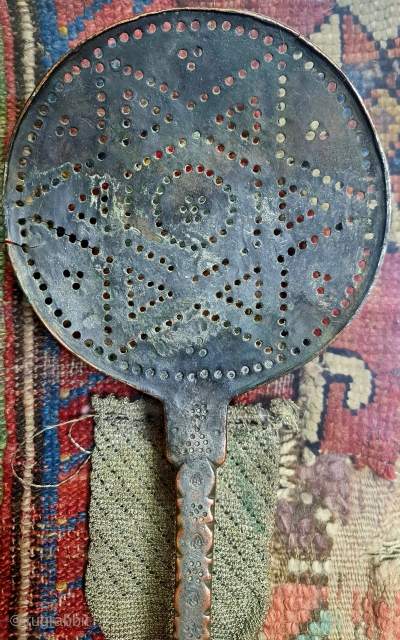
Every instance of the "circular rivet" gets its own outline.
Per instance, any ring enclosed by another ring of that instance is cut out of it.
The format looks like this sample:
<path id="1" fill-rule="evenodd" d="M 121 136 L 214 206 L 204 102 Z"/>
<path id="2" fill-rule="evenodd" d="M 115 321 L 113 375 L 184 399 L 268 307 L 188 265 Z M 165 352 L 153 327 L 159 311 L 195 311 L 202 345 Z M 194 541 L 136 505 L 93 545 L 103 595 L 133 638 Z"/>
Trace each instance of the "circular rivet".
<path id="1" fill-rule="evenodd" d="M 199 351 L 199 355 L 202 357 L 205 357 L 207 354 L 208 353 L 206 349 L 202 348 L 204 349 L 202 349 Z"/>
<path id="2" fill-rule="evenodd" d="M 188 374 L 188 380 L 191 382 L 195 382 L 196 378 L 196 374 L 192 372 Z"/>
<path id="3" fill-rule="evenodd" d="M 214 373 L 214 377 L 217 379 L 221 379 L 223 374 L 221 370 L 216 370 Z"/>
<path id="4" fill-rule="evenodd" d="M 182 372 L 177 372 L 175 376 L 175 379 L 179 381 L 183 379 L 183 377 L 184 377 Z"/>
<path id="5" fill-rule="evenodd" d="M 203 369 L 200 373 L 200 377 L 203 379 L 204 379 L 208 378 L 209 374 L 208 370 L 207 369 Z"/>
<path id="6" fill-rule="evenodd" d="M 192 346 L 188 346 L 186 349 L 186 353 L 189 354 L 193 354 L 194 352 L 194 348 Z"/>
<path id="7" fill-rule="evenodd" d="M 140 365 L 136 364 L 135 363 L 132 367 L 132 373 L 135 375 L 139 375 L 141 373 L 142 369 Z"/>
<path id="8" fill-rule="evenodd" d="M 154 376 L 155 374 L 155 370 L 152 368 L 148 368 L 146 371 L 146 376 L 150 378 Z"/>
<path id="9" fill-rule="evenodd" d="M 270 369 L 273 365 L 273 362 L 270 360 L 266 360 L 264 364 L 264 365 L 266 369 Z"/>
<path id="10" fill-rule="evenodd" d="M 227 377 L 232 380 L 233 379 L 237 376 L 236 375 L 235 371 L 232 370 L 227 373 Z"/>
<path id="11" fill-rule="evenodd" d="M 166 379 L 169 377 L 169 374 L 167 370 L 162 370 L 160 374 L 160 378 L 165 380 Z"/>
<path id="12" fill-rule="evenodd" d="M 250 370 L 248 366 L 243 366 L 241 369 L 242 376 L 243 375 L 248 375 Z"/>
<path id="13" fill-rule="evenodd" d="M 262 371 L 262 365 L 260 363 L 256 363 L 253 367 L 253 368 L 255 372 L 259 372 Z"/>

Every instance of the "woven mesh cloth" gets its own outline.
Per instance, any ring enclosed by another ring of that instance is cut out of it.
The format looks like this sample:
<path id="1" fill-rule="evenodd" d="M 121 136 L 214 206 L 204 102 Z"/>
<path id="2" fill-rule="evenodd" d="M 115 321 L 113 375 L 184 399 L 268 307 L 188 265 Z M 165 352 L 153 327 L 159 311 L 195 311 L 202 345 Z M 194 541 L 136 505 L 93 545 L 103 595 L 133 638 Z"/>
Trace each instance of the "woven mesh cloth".
<path id="1" fill-rule="evenodd" d="M 167 640 L 172 636 L 175 548 L 175 472 L 165 458 L 166 447 L 162 409 L 159 403 L 151 399 L 140 400 L 133 403 L 110 396 L 104 399 L 94 398 L 93 405 L 96 411 L 95 444 L 91 481 L 92 493 L 89 516 L 91 541 L 86 579 L 86 597 L 94 617 L 109 640 Z M 269 592 L 269 547 L 274 525 L 280 448 L 278 430 L 296 417 L 297 409 L 291 401 L 276 400 L 270 413 L 259 406 L 232 406 L 228 412 L 228 450 L 226 462 L 218 471 L 215 536 L 212 616 L 212 640 L 256 640 L 266 615 Z"/>

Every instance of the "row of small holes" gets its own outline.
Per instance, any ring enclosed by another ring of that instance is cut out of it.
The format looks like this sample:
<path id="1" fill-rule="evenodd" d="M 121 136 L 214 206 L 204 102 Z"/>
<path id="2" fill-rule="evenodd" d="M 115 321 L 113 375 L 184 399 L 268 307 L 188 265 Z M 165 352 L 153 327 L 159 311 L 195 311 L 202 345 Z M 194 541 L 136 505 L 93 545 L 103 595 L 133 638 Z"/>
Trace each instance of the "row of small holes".
<path id="1" fill-rule="evenodd" d="M 288 268 L 284 268 L 280 270 L 281 282 L 281 290 L 279 294 L 280 301 L 278 301 L 279 309 L 282 314 L 286 313 L 288 305 L 286 300 L 288 293 L 287 291 L 288 283 L 287 279 L 289 272 Z M 278 190 L 278 194 L 280 201 L 278 205 L 279 211 L 282 211 L 282 205 L 286 206 L 283 199 L 286 195 L 286 191 L 282 190 L 285 183 L 285 178 L 280 176 L 277 180 Z M 280 321 L 284 327 L 281 331 L 281 337 L 286 339 L 289 335 L 289 333 L 285 316 L 283 316 Z M 292 352 L 293 355 L 298 355 L 301 351 L 297 347 L 293 347 Z M 281 341 L 278 346 L 283 351 L 286 347 L 286 343 Z M 273 234 L 277 235 L 276 228 Z M 284 262 L 283 258 L 280 262 Z M 282 214 L 278 217 L 281 218 Z"/>
<path id="2" fill-rule="evenodd" d="M 350 120 L 348 120 L 348 127 L 353 130 L 357 128 L 358 123 L 352 116 L 352 112 L 351 108 L 344 106 L 343 109 L 343 115 Z M 333 81 L 328 81 L 326 86 L 329 92 L 336 92 L 337 88 L 337 83 Z M 343 93 L 339 93 L 336 98 L 338 103 L 342 105 L 346 101 L 346 97 Z M 321 72 L 316 72 L 316 78 L 319 82 L 325 80 L 325 74 Z M 368 160 L 363 160 L 363 168 L 369 171 L 372 163 Z M 365 134 L 358 132 L 357 137 L 357 142 L 362 143 L 365 139 Z M 305 64 L 306 70 L 312 70 L 314 67 L 314 63 L 310 61 Z M 363 146 L 361 153 L 363 157 L 369 155 L 369 150 Z M 325 131 L 320 134 L 321 139 L 326 139 L 327 135 Z M 370 180 L 375 175 L 371 172 Z"/>
<path id="3" fill-rule="evenodd" d="M 361 270 L 365 268 L 366 264 L 365 260 L 359 260 L 358 265 Z M 347 295 L 351 295 L 355 292 L 353 287 L 349 287 L 345 290 Z M 329 318 L 325 317 L 320 322 L 326 327 L 330 322 Z M 74 331 L 72 335 L 76 339 L 80 339 L 81 335 L 79 331 Z M 63 320 L 63 326 L 68 329 L 71 325 L 69 320 Z M 295 346 L 292 350 L 292 355 L 297 355 L 301 351 Z M 332 314 L 335 318 L 340 314 L 339 309 L 333 309 Z M 357 282 L 361 281 L 361 274 L 356 274 L 353 279 Z M 317 328 L 312 332 L 316 336 L 321 335 L 321 330 Z M 278 345 L 278 349 L 286 349 L 286 344 L 282 342 Z M 36 280 L 40 278 L 40 272 L 34 272 L 33 276 Z M 308 346 L 311 342 L 307 339 L 303 339 L 303 345 Z M 313 272 L 313 278 L 320 278 L 319 272 Z M 62 310 L 56 310 L 54 315 L 58 316 L 62 315 Z M 323 279 L 326 281 L 330 281 L 330 276 L 326 273 Z M 27 263 L 33 267 L 34 261 L 30 258 Z M 135 342 L 131 340 L 130 347 L 133 348 L 137 345 Z M 265 349 L 266 353 L 271 353 L 272 348 L 266 347 Z M 51 298 L 46 298 L 46 304 L 52 304 Z M 281 353 L 277 355 L 277 361 L 282 361 Z M 264 365 L 269 369 L 272 365 L 272 361 L 268 361 L 268 365 Z M 287 331 L 282 331 L 281 334 L 284 337 L 288 336 Z M 86 346 L 91 346 L 92 342 L 89 340 L 85 342 Z M 146 334 L 140 334 L 143 340 L 147 339 Z M 370 250 L 363 250 L 364 255 L 368 255 Z M 112 342 L 105 341 L 106 346 L 111 346 Z M 113 360 L 118 358 L 110 357 L 116 354 L 110 354 L 109 359 Z M 64 276 L 69 278 L 70 274 L 65 271 Z M 121 353 L 125 353 L 125 347 L 120 348 Z M 281 275 L 287 275 L 287 271 L 283 270 Z M 104 305 L 108 312 L 110 309 L 109 305 Z M 84 275 L 78 272 L 76 276 L 80 277 Z M 283 319 L 278 323 L 286 324 Z M 179 319 L 183 318 L 178 313 Z M 348 306 L 346 303 L 341 306 Z M 106 268 L 107 273 L 110 270 Z M 245 335 L 244 339 L 248 339 Z M 232 374 L 230 377 L 233 378 Z"/>
<path id="4" fill-rule="evenodd" d="M 176 31 L 179 33 L 183 33 L 186 29 L 187 26 L 185 22 L 179 21 L 176 25 Z M 259 37 L 259 33 L 257 29 L 253 28 L 250 29 L 248 34 L 251 39 L 256 39 Z M 165 21 L 161 27 L 162 31 L 168 33 L 172 28 L 171 22 Z M 137 28 L 133 33 L 133 37 L 136 39 L 141 39 L 144 33 L 143 29 Z M 221 24 L 222 30 L 227 31 L 231 30 L 232 26 L 231 22 L 226 20 Z M 147 26 L 146 32 L 152 34 L 157 31 L 157 27 L 153 22 Z M 194 31 L 198 31 L 201 25 L 199 21 L 196 20 L 191 22 L 190 28 Z M 214 31 L 217 27 L 216 21 L 211 20 L 207 22 L 207 27 L 210 31 Z M 287 45 L 282 43 L 277 46 L 278 53 L 285 53 L 288 49 Z M 246 32 L 243 26 L 237 26 L 235 29 L 236 34 L 241 36 Z M 268 46 L 273 43 L 273 37 L 269 35 L 264 37 L 264 43 Z M 129 34 L 125 33 L 120 36 L 120 40 L 124 36 L 123 42 L 127 42 L 129 38 Z M 96 49 L 94 53 L 98 52 L 97 57 L 101 57 L 100 50 Z M 115 47 L 115 41 L 112 37 L 113 47 Z"/>
<path id="5" fill-rule="evenodd" d="M 354 288 L 349 286 L 346 290 L 347 295 L 352 295 L 354 292 Z M 361 274 L 357 274 L 352 278 L 356 282 L 361 282 Z M 361 269 L 365 268 L 365 261 L 359 261 L 358 265 Z M 334 309 L 332 312 L 332 316 L 338 316 L 340 313 L 338 309 Z M 324 325 L 329 325 L 329 318 L 323 318 L 322 323 Z M 40 278 L 40 273 L 35 271 L 34 275 L 35 279 Z M 319 277 L 319 272 L 314 272 L 313 275 L 314 279 Z M 314 335 L 320 335 L 320 331 L 321 330 L 317 329 L 314 331 Z M 328 281 L 331 277 L 328 275 L 324 275 L 324 280 Z M 345 307 L 348 306 L 347 301 L 343 301 L 341 306 Z M 79 284 L 74 282 L 73 288 L 79 288 Z M 218 321 L 220 317 L 214 316 L 212 321 Z M 65 271 L 64 274 L 65 277 L 69 277 L 70 273 Z M 77 274 L 78 277 L 83 277 L 83 273 L 79 272 Z M 286 270 L 281 274 L 286 275 L 287 271 Z M 203 315 L 209 315 L 209 311 L 208 313 L 203 313 Z M 365 250 L 366 254 L 369 250 Z M 322 291 L 318 291 L 318 293 L 322 293 Z M 70 321 L 64 321 L 68 323 Z M 66 326 L 65 322 L 63 326 Z M 77 338 L 77 335 L 73 336 Z M 78 332 L 74 332 L 77 334 Z"/>
<path id="6" fill-rule="evenodd" d="M 64 80 L 69 83 L 73 81 L 73 75 L 80 75 L 80 69 L 76 64 L 72 69 L 72 74 L 68 72 L 64 75 Z M 84 58 L 81 62 L 81 66 L 85 69 L 89 68 L 91 64 L 90 60 Z M 288 45 L 282 44 L 277 47 L 279 53 L 285 53 Z M 53 103 L 58 99 L 55 93 L 51 92 L 48 97 L 49 101 Z M 101 58 L 103 54 L 102 50 L 100 48 L 96 48 L 94 54 L 96 58 Z M 56 91 L 61 91 L 65 88 L 62 82 L 58 81 L 55 87 Z M 118 69 L 120 65 L 118 60 L 114 60 L 110 62 L 113 69 Z M 101 63 L 96 63 L 96 69 L 98 72 L 102 72 L 105 66 Z M 130 75 L 132 71 L 131 67 L 128 65 L 124 67 L 124 72 L 126 75 Z M 299 60 L 302 56 L 302 52 L 295 52 L 293 55 L 294 59 Z M 258 68 L 259 62 L 254 60 L 251 65 L 253 69 Z M 240 70 L 239 75 L 240 78 L 245 77 L 247 72 L 244 70 Z M 272 54 L 269 53 L 264 56 L 268 63 L 272 58 Z M 272 36 L 266 36 L 264 41 L 267 45 Z M 244 31 L 242 27 L 238 27 L 241 36 Z M 191 66 L 188 70 L 193 70 L 195 66 Z M 126 42 L 129 38 L 128 34 L 124 34 L 127 36 Z M 141 30 L 137 30 L 138 34 Z M 188 63 L 192 65 L 195 63 Z"/>

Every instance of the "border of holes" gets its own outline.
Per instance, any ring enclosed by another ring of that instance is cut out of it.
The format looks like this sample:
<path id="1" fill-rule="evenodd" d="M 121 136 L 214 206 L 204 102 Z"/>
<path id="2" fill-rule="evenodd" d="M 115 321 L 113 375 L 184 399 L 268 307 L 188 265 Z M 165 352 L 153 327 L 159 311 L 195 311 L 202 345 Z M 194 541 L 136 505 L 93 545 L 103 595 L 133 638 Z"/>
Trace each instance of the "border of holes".
<path id="1" fill-rule="evenodd" d="M 137 22 L 147 20 L 149 34 L 154 33 L 155 29 L 151 22 L 152 16 L 171 15 L 180 16 L 186 13 L 203 15 L 209 13 L 224 15 L 245 16 L 275 27 L 282 29 L 298 39 L 303 46 L 310 49 L 331 65 L 337 74 L 353 95 L 373 135 L 377 150 L 377 154 L 381 161 L 386 191 L 385 203 L 386 207 L 386 225 L 381 252 L 374 274 L 362 301 L 343 327 L 341 331 L 345 329 L 351 321 L 360 311 L 367 297 L 377 278 L 384 257 L 391 220 L 390 178 L 385 156 L 374 125 L 371 118 L 354 86 L 344 73 L 329 57 L 305 37 L 288 26 L 267 17 L 249 11 L 220 8 L 183 8 L 178 10 L 173 8 L 148 13 L 116 23 L 94 34 L 82 42 L 74 49 L 68 52 L 45 74 L 22 111 L 16 124 L 9 144 L 4 173 L 2 200 L 6 203 L 7 174 L 14 143 L 19 127 L 33 100 L 57 68 L 61 66 L 68 57 L 84 45 L 113 29 Z M 63 343 L 65 347 L 82 360 L 96 368 L 95 362 L 89 362 L 63 341 L 61 337 L 55 333 L 37 310 L 28 293 L 27 296 L 37 313 L 51 333 Z M 265 370 L 261 363 L 255 363 L 252 370 L 258 375 L 264 372 L 264 380 L 255 381 L 253 387 L 264 381 L 269 381 L 282 375 L 293 367 L 285 368 L 275 375 L 265 375 Z M 200 377 L 206 379 L 213 376 L 215 380 L 221 380 L 224 376 L 223 372 L 218 367 L 212 374 L 204 368 L 200 373 Z M 133 374 L 138 377 L 142 372 L 142 367 L 135 362 L 131 367 Z M 336 91 L 337 87 L 335 82 L 322 77 L 331 92 Z M 153 368 L 148 368 L 143 372 L 150 380 L 156 373 Z M 249 366 L 242 366 L 240 372 L 242 376 L 246 377 L 251 371 Z M 163 381 L 170 377 L 168 370 L 163 370 L 158 374 Z M 174 377 L 176 381 L 182 381 L 185 376 L 182 371 L 177 371 Z M 226 373 L 226 377 L 232 381 L 237 375 L 236 371 L 231 370 Z M 12 246 L 8 245 L 8 249 L 11 262 L 14 269 L 18 275 L 12 255 Z M 188 372 L 187 379 L 191 382 L 195 382 L 197 378 L 196 373 Z M 132 384 L 131 378 L 127 379 L 122 368 L 119 378 Z M 270 370 L 273 364 L 271 360 L 266 360 L 265 369 Z M 297 366 L 302 366 L 317 354 L 313 354 Z M 334 336 L 329 342 L 321 346 L 321 350 L 325 348 L 338 336 Z M 120 36 L 122 42 L 128 42 L 123 32 Z M 357 124 L 352 122 L 349 126 L 354 129 Z M 315 70 L 315 64 L 307 70 Z M 238 35 L 245 34 L 243 29 Z M 177 27 L 181 21 L 177 19 Z"/>

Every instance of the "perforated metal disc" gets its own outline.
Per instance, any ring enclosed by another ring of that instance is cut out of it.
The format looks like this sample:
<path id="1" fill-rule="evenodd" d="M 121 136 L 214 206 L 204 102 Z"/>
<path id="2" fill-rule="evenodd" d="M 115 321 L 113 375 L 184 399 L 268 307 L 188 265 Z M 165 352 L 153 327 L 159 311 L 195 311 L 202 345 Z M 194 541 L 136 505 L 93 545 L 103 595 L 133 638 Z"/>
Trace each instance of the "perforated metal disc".
<path id="1" fill-rule="evenodd" d="M 230 396 L 280 375 L 310 359 L 340 332 L 359 308 L 374 279 L 381 258 L 388 221 L 388 187 L 384 158 L 374 131 L 359 98 L 343 74 L 327 58 L 296 33 L 269 20 L 232 12 L 188 10 L 157 13 L 112 27 L 69 53 L 44 79 L 21 118 L 10 152 L 5 191 L 6 218 L 11 258 L 24 291 L 47 326 L 69 349 L 106 373 L 163 398 L 183 383 L 218 384 Z"/>

